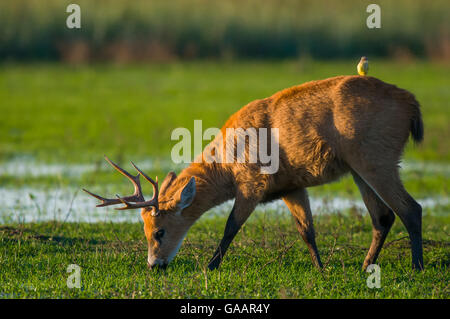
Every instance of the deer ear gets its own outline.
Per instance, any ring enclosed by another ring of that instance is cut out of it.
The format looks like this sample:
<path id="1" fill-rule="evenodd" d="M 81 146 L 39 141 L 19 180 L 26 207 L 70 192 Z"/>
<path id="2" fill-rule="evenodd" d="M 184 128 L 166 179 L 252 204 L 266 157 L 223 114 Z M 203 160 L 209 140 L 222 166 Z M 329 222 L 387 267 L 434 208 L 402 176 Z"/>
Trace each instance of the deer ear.
<path id="1" fill-rule="evenodd" d="M 176 178 L 177 177 L 176 173 L 172 171 L 173 172 L 169 172 L 163 181 L 160 188 L 160 194 L 163 194 L 171 184 Z"/>
<path id="2" fill-rule="evenodd" d="M 192 202 L 195 196 L 196 192 L 195 178 L 193 177 L 192 177 L 183 189 L 180 196 L 180 201 L 178 205 L 178 208 L 182 210 L 183 209 L 189 206 Z"/>

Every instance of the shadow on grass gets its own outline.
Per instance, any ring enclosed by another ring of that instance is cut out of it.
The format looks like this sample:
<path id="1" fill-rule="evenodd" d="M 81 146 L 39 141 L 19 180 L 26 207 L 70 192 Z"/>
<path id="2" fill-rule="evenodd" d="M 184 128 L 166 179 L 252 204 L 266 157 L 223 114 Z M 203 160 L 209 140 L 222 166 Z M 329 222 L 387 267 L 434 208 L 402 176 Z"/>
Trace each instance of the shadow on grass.
<path id="1" fill-rule="evenodd" d="M 16 228 L 8 226 L 0 226 L 0 234 L 4 235 L 6 240 L 16 242 L 20 240 L 26 240 L 31 239 L 44 242 L 52 243 L 56 243 L 64 245 L 73 246 L 78 244 L 91 245 L 104 245 L 112 242 L 109 242 L 104 240 L 88 239 L 76 237 L 55 236 L 51 235 L 46 235 L 40 234 L 32 230 L 25 228 Z"/>

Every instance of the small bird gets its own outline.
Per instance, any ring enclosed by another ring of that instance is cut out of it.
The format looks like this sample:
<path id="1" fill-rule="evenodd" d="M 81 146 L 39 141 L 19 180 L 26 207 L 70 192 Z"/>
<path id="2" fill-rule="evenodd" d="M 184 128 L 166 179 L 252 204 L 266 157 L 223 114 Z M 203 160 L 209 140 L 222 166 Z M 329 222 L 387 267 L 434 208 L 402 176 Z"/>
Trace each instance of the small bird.
<path id="1" fill-rule="evenodd" d="M 369 67 L 368 65 L 368 61 L 367 57 L 363 56 L 357 66 L 357 71 L 359 75 L 367 75 Z"/>

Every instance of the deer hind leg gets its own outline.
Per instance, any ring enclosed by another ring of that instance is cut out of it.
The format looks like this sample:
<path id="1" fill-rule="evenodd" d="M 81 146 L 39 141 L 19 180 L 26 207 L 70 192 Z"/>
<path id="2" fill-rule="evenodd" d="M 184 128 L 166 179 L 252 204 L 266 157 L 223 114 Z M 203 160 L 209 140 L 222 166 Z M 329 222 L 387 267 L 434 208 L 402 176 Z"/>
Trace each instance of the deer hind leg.
<path id="1" fill-rule="evenodd" d="M 299 189 L 284 196 L 283 199 L 289 209 L 295 220 L 296 226 L 307 246 L 310 252 L 313 263 L 316 267 L 320 269 L 323 267 L 316 244 L 315 239 L 315 234 L 310 206 L 308 196 L 306 189 Z"/>
<path id="2" fill-rule="evenodd" d="M 381 161 L 376 165 L 359 165 L 354 163 L 350 165 L 352 168 L 376 194 L 383 202 L 387 206 L 396 214 L 398 215 L 408 231 L 411 243 L 412 257 L 412 268 L 419 270 L 423 269 L 422 234 L 422 208 L 408 193 L 404 188 L 399 176 L 398 167 L 395 165 L 381 165 Z"/>
<path id="3" fill-rule="evenodd" d="M 372 230 L 372 241 L 368 252 L 363 264 L 363 271 L 371 264 L 375 263 L 390 229 L 394 222 L 395 216 L 392 210 L 384 204 L 372 189 L 356 173 L 352 171 L 353 178 L 359 189 L 365 204 L 369 212 L 372 222 L 373 229 Z"/>

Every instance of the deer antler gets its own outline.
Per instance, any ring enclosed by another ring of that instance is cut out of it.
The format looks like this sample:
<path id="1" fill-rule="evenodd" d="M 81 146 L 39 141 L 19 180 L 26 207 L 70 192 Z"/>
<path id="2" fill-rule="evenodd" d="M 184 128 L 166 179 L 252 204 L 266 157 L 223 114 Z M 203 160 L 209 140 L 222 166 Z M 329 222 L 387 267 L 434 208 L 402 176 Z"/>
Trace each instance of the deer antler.
<path id="1" fill-rule="evenodd" d="M 144 173 L 132 162 L 131 162 L 133 166 L 139 173 L 135 176 L 132 175 L 125 170 L 121 168 L 107 157 L 105 156 L 106 161 L 112 165 L 119 172 L 130 180 L 134 186 L 135 191 L 133 195 L 124 197 L 121 197 L 117 195 L 117 199 L 111 199 L 102 197 L 91 192 L 83 188 L 83 191 L 94 197 L 98 199 L 103 203 L 96 205 L 96 207 L 101 207 L 119 204 L 124 204 L 125 206 L 114 209 L 119 210 L 123 210 L 154 206 L 157 212 L 159 211 L 158 202 L 158 179 L 156 176 L 156 182 Z M 145 201 L 142 191 L 140 183 L 140 174 L 148 181 L 152 184 L 153 188 L 153 196 L 151 200 Z"/>

